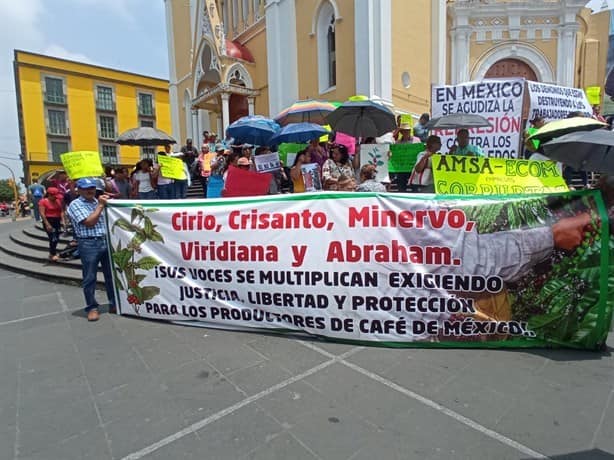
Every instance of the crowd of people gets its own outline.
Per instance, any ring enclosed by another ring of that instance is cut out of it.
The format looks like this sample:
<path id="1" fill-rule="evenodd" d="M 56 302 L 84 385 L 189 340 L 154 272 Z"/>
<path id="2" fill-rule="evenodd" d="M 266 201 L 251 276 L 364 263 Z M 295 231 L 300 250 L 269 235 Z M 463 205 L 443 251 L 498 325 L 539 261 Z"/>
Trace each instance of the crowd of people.
<path id="1" fill-rule="evenodd" d="M 160 163 L 147 158 L 141 160 L 130 170 L 124 166 L 106 167 L 103 177 L 71 180 L 64 171 L 58 171 L 40 185 L 35 179 L 28 189 L 28 197 L 32 204 L 35 221 L 41 221 L 49 239 L 49 261 L 56 262 L 63 257 L 80 257 L 82 261 L 83 285 L 88 320 L 95 321 L 99 318 L 99 306 L 94 295 L 98 265 L 102 264 L 111 312 L 116 309 L 105 237 L 104 207 L 109 199 L 185 199 L 190 183 L 199 182 L 205 198 L 224 197 L 227 178 L 238 170 L 256 172 L 256 157 L 271 153 L 270 146 L 237 145 L 229 135 L 220 140 L 216 135 L 203 132 L 204 141 L 198 151 L 190 138 L 177 152 L 167 145 L 157 155 L 178 158 L 182 163 L 185 179 L 166 178 Z M 279 168 L 270 172 L 269 194 L 300 193 L 316 189 L 335 191 L 382 192 L 393 189 L 402 192 L 434 193 L 432 166 L 432 155 L 439 153 L 442 146 L 441 137 L 431 134 L 426 126 L 430 117 L 425 112 L 414 126 L 397 119 L 397 128 L 392 134 L 392 142 L 401 144 L 418 143 L 424 145 L 424 150 L 419 153 L 412 171 L 392 175 L 388 181 L 377 181 L 377 165 L 360 163 L 360 144 L 375 144 L 377 139 L 371 138 L 360 139 L 352 146 L 355 153 L 351 155 L 348 146 L 336 141 L 334 133 L 325 142 L 315 138 L 302 150 L 292 156 L 291 164 L 285 165 L 280 162 Z M 471 145 L 468 129 L 459 129 L 456 134 L 456 142 L 447 154 L 483 156 L 481 148 Z M 524 145 L 526 159 L 546 160 L 537 141 L 527 140 Z M 63 252 L 57 249 L 63 231 L 72 236 L 72 241 Z M 543 119 L 535 118 L 526 133 L 527 138 L 545 123 Z"/>

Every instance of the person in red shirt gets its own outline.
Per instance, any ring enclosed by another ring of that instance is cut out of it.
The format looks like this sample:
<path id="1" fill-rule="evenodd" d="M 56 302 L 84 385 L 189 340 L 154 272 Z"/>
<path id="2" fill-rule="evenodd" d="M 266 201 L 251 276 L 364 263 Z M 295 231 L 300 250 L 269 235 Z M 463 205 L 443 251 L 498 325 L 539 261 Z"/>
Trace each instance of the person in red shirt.
<path id="1" fill-rule="evenodd" d="M 46 192 L 44 198 L 40 200 L 38 205 L 43 224 L 49 240 L 49 260 L 55 262 L 59 261 L 59 256 L 56 250 L 60 235 L 62 223 L 65 222 L 64 208 L 63 203 L 62 194 L 58 188 L 53 187 L 49 187 Z"/>

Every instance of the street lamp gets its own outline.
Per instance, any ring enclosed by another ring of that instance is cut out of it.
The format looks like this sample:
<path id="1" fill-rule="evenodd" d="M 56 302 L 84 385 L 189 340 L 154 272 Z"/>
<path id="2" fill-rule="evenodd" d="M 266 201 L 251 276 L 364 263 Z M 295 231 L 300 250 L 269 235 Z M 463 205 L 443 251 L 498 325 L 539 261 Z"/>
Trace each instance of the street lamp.
<path id="1" fill-rule="evenodd" d="M 17 190 L 16 185 L 16 181 L 15 176 L 13 171 L 9 166 L 4 163 L 0 162 L 0 166 L 4 166 L 5 167 L 10 171 L 12 178 L 12 185 L 14 196 L 15 203 L 14 204 L 14 212 L 12 217 L 12 221 L 16 221 L 16 218 L 18 210 L 19 199 Z"/>

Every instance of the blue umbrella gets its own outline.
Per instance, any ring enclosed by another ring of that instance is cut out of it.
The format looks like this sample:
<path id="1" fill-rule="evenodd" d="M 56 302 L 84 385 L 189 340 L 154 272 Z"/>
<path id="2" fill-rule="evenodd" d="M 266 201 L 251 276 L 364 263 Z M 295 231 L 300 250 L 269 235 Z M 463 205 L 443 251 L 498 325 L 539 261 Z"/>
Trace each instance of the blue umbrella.
<path id="1" fill-rule="evenodd" d="M 327 122 L 332 126 L 333 130 L 341 132 L 356 137 L 377 137 L 396 129 L 396 119 L 394 114 L 391 110 L 384 106 L 369 100 L 358 100 L 345 102 L 326 117 Z"/>
<path id="2" fill-rule="evenodd" d="M 254 115 L 241 118 L 230 124 L 227 130 L 230 136 L 234 138 L 236 144 L 246 143 L 260 145 L 267 145 L 269 140 L 279 131 L 280 127 L 275 121 L 260 115 Z"/>
<path id="3" fill-rule="evenodd" d="M 272 145 L 289 142 L 303 143 L 314 139 L 318 139 L 323 135 L 328 133 L 329 131 L 319 125 L 312 123 L 302 122 L 304 123 L 290 123 L 285 126 L 268 142 Z"/>

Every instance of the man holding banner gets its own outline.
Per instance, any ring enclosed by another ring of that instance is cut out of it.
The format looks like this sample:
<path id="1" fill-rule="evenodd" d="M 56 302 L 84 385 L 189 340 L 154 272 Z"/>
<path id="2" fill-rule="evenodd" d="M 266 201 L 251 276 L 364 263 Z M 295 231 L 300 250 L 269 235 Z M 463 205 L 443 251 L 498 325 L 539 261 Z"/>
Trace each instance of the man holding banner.
<path id="1" fill-rule="evenodd" d="M 76 184 L 79 197 L 71 202 L 68 208 L 67 213 L 72 223 L 77 242 L 82 265 L 82 273 L 83 279 L 82 284 L 86 305 L 85 310 L 88 321 L 97 321 L 99 317 L 99 305 L 95 297 L 95 293 L 97 278 L 98 264 L 102 266 L 106 291 L 109 303 L 109 313 L 115 313 L 116 307 L 111 267 L 106 237 L 106 227 L 104 211 L 109 196 L 105 194 L 96 199 L 96 181 L 91 178 L 80 178 Z"/>

